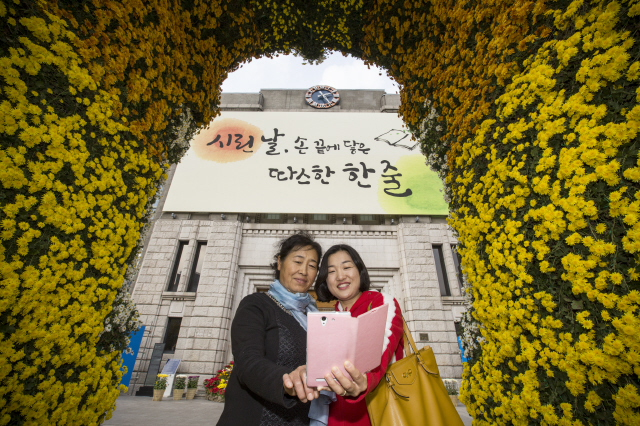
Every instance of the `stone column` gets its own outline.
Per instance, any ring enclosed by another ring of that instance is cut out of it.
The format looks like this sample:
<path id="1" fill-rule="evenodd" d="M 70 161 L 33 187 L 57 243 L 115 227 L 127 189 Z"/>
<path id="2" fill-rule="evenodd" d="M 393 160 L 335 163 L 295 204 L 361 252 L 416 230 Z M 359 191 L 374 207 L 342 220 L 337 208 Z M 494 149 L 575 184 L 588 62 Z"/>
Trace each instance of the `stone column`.
<path id="1" fill-rule="evenodd" d="M 140 315 L 140 320 L 145 327 L 145 331 L 132 376 L 131 385 L 131 392 L 143 384 L 149 365 L 152 349 L 155 343 L 162 342 L 170 307 L 170 301 L 161 299 L 166 290 L 176 255 L 183 223 L 189 220 L 170 220 L 159 220 L 154 224 L 132 296 Z"/>
<path id="2" fill-rule="evenodd" d="M 444 307 L 439 285 L 434 257 L 432 250 L 432 244 L 442 244 L 448 241 L 448 231 L 445 224 L 423 223 L 408 218 L 398 225 L 398 246 L 401 257 L 400 277 L 404 291 L 405 299 L 404 315 L 418 348 L 427 345 L 432 347 L 440 370 L 441 378 L 461 378 L 462 370 L 454 324 L 450 309 Z M 428 340 L 421 340 L 420 335 L 428 335 Z"/>
<path id="3" fill-rule="evenodd" d="M 186 337 L 185 341 L 186 345 L 182 354 L 185 371 L 196 374 L 214 374 L 225 363 L 227 334 L 230 326 L 230 316 L 233 292 L 236 276 L 241 232 L 243 224 L 237 220 L 236 215 L 226 215 L 226 220 L 219 219 L 210 221 L 206 237 L 207 245 L 197 293 L 187 323 L 183 325 Z"/>

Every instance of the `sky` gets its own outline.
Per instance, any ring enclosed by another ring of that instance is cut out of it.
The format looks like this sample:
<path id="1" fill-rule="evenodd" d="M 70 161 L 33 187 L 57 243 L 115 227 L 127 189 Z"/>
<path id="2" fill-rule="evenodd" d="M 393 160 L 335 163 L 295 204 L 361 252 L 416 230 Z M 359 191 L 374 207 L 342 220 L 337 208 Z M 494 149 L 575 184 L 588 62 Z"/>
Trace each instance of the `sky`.
<path id="1" fill-rule="evenodd" d="M 248 92 L 258 92 L 262 89 L 307 89 L 312 86 L 321 84 L 331 86 L 337 89 L 383 89 L 388 93 L 398 93 L 398 86 L 384 71 L 372 66 L 368 69 L 362 60 L 350 56 L 345 58 L 341 53 L 333 52 L 321 65 L 302 65 L 306 62 L 302 58 L 291 55 L 284 55 L 271 59 L 265 57 L 251 61 L 229 75 L 222 85 L 222 91 L 227 93 Z"/>

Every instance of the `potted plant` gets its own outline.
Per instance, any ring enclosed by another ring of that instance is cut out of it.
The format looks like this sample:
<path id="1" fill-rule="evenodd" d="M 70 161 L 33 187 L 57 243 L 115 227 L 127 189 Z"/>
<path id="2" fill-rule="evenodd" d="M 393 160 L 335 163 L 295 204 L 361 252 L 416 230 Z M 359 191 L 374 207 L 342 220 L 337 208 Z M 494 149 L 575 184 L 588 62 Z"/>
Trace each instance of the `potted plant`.
<path id="1" fill-rule="evenodd" d="M 220 402 L 224 402 L 225 393 L 227 384 L 233 367 L 233 361 L 222 369 L 217 372 L 216 376 L 209 379 L 204 380 L 203 384 L 204 384 L 208 399 L 213 401 Z"/>
<path id="2" fill-rule="evenodd" d="M 459 405 L 458 394 L 458 388 L 457 381 L 455 380 L 444 380 L 444 384 L 448 394 L 454 406 L 458 406 Z"/>
<path id="3" fill-rule="evenodd" d="M 187 382 L 187 391 L 186 398 L 187 400 L 194 399 L 196 393 L 199 380 L 199 376 L 189 376 Z"/>
<path id="4" fill-rule="evenodd" d="M 181 375 L 177 376 L 174 383 L 173 394 L 173 399 L 176 400 L 181 400 L 186 386 L 186 378 L 187 377 Z"/>
<path id="5" fill-rule="evenodd" d="M 158 374 L 156 380 L 154 384 L 153 397 L 153 401 L 162 401 L 163 395 L 165 391 L 167 384 L 167 379 L 168 375 L 164 374 Z"/>

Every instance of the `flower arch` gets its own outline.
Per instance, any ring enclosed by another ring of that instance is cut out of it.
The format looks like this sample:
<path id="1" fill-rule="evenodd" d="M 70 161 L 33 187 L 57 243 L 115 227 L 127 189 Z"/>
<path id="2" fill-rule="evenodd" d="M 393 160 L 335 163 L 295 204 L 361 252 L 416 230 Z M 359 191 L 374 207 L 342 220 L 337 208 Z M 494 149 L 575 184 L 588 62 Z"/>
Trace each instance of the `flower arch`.
<path id="1" fill-rule="evenodd" d="M 0 97 L 0 424 L 44 425 L 90 425 L 110 417 L 119 391 L 119 356 L 125 332 L 136 325 L 135 311 L 118 301 L 149 209 L 167 167 L 179 160 L 196 129 L 216 116 L 221 84 L 228 73 L 250 58 L 294 52 L 315 61 L 328 49 L 348 53 L 387 69 L 401 86 L 401 115 L 419 140 L 430 165 L 442 175 L 450 202 L 450 224 L 460 236 L 462 261 L 474 307 L 470 320 L 479 325 L 471 361 L 465 369 L 462 398 L 478 424 L 639 424 L 640 333 L 638 268 L 640 244 L 640 163 L 638 159 L 640 112 L 640 49 L 637 44 L 639 0 L 510 1 L 274 0 L 149 0 L 76 2 L 69 0 L 0 0 L 0 71 L 2 90 Z M 106 333 L 105 319 L 120 326 Z"/>

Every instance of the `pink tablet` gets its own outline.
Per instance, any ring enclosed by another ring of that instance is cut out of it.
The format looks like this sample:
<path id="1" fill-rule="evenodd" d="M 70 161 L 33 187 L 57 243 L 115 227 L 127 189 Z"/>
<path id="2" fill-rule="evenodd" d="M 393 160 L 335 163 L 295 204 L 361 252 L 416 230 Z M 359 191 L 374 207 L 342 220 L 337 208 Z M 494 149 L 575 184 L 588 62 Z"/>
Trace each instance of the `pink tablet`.
<path id="1" fill-rule="evenodd" d="M 385 304 L 355 318 L 347 312 L 312 312 L 307 314 L 307 385 L 311 387 L 326 386 L 325 374 L 330 373 L 333 366 L 338 367 L 346 377 L 350 377 L 344 368 L 344 363 L 347 359 L 359 370 L 364 373 L 377 367 L 381 360 L 388 306 Z"/>

